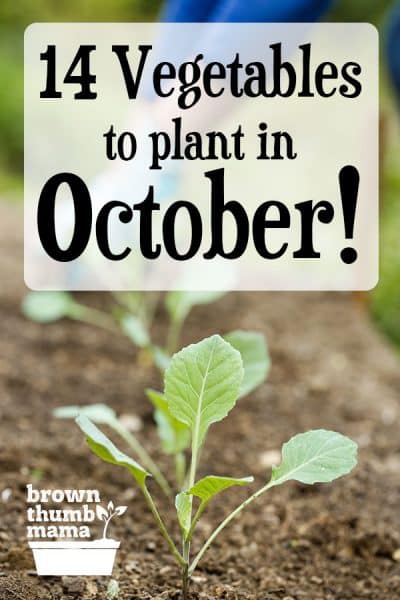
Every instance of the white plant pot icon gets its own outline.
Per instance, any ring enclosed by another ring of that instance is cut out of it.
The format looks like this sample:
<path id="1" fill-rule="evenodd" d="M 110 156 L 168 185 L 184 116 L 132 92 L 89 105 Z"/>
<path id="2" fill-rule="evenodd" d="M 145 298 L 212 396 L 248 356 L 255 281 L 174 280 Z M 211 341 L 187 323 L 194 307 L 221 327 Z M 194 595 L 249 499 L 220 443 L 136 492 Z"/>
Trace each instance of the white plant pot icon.
<path id="1" fill-rule="evenodd" d="M 60 576 L 64 575 L 77 576 L 79 575 L 84 576 L 97 575 L 110 576 L 112 572 L 117 550 L 120 546 L 120 542 L 110 539 L 101 539 L 90 541 L 42 541 L 28 542 L 32 551 L 38 576 Z"/>
<path id="2" fill-rule="evenodd" d="M 110 500 L 106 509 L 99 505 L 96 506 L 96 515 L 104 524 L 102 538 L 90 541 L 79 540 L 75 541 L 30 541 L 29 545 L 33 553 L 37 574 L 41 576 L 60 576 L 64 575 L 77 576 L 85 576 L 98 575 L 111 576 L 117 550 L 121 543 L 113 539 L 107 538 L 107 530 L 112 519 L 125 513 L 127 506 L 115 506 Z"/>

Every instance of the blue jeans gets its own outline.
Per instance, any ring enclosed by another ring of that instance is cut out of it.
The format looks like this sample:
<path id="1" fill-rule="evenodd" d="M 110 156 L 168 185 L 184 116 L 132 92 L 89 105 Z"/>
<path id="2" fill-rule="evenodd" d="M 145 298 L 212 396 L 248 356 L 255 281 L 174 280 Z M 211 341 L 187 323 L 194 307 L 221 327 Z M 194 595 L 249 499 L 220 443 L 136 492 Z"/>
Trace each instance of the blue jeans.
<path id="1" fill-rule="evenodd" d="M 276 22 L 313 22 L 319 20 L 323 15 L 333 4 L 335 0 L 167 0 L 161 20 L 168 22 Z"/>

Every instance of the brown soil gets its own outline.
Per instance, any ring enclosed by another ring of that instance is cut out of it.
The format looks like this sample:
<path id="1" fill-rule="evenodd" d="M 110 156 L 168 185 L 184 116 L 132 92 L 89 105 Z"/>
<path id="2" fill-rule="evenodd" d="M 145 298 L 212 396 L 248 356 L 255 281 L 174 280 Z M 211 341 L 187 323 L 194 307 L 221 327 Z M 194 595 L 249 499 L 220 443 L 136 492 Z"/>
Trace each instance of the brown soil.
<path id="1" fill-rule="evenodd" d="M 269 471 L 263 464 L 263 453 L 279 448 L 293 433 L 321 427 L 334 429 L 353 437 L 360 445 L 359 465 L 354 473 L 332 484 L 308 487 L 291 483 L 276 489 L 256 502 L 222 534 L 199 567 L 192 585 L 192 599 L 391 599 L 400 598 L 400 508 L 399 361 L 352 296 L 345 294 L 231 294 L 211 308 L 196 309 L 187 322 L 183 343 L 194 341 L 214 332 L 223 333 L 234 328 L 255 329 L 267 335 L 274 363 L 268 382 L 240 403 L 225 421 L 212 427 L 199 474 L 255 475 L 260 483 Z M 52 407 L 73 403 L 106 402 L 120 412 L 141 415 L 144 425 L 139 435 L 170 475 L 169 461 L 160 456 L 150 410 L 142 390 L 148 386 L 161 387 L 157 371 L 139 366 L 129 341 L 70 321 L 43 327 L 23 320 L 18 307 L 23 294 L 21 224 L 20 210 L 1 207 L 0 216 L 1 297 L 0 302 L 0 447 L 1 491 L 9 487 L 13 493 L 7 503 L 0 499 L 0 599 L 106 599 L 107 578 L 37 578 L 25 537 L 25 485 L 30 482 L 43 488 L 99 488 L 104 499 L 130 505 L 127 513 L 113 524 L 115 537 L 122 541 L 114 572 L 124 599 L 179 599 L 179 573 L 128 474 L 92 457 L 74 423 L 53 420 Z M 205 514 L 200 538 L 249 492 L 241 489 L 227 492 Z M 174 515 L 153 489 L 160 506 L 175 534 Z M 158 315 L 158 328 L 163 328 L 164 314 Z M 89 301 L 98 301 L 98 296 L 89 295 Z"/>

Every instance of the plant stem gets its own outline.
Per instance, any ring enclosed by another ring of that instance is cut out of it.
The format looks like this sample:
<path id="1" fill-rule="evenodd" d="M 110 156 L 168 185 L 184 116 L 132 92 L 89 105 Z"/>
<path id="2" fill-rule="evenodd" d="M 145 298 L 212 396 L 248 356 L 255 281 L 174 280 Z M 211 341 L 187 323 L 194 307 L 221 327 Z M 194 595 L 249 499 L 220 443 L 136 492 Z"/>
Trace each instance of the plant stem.
<path id="1" fill-rule="evenodd" d="M 187 537 L 188 541 L 191 541 L 194 531 L 196 525 L 206 507 L 208 503 L 209 502 L 206 502 L 202 501 L 192 521 Z"/>
<path id="2" fill-rule="evenodd" d="M 146 320 L 147 328 L 150 328 L 152 324 L 160 297 L 160 293 L 158 292 L 148 292 L 148 300 L 146 310 Z"/>
<path id="3" fill-rule="evenodd" d="M 183 600 L 187 600 L 190 580 L 190 572 L 189 568 L 190 562 L 190 545 L 191 537 L 195 523 L 196 523 L 199 515 L 197 510 L 194 521 L 191 520 L 188 536 L 183 541 L 183 557 L 185 562 L 185 566 L 182 571 L 183 583 Z M 191 461 L 189 477 L 188 488 L 192 488 L 195 482 L 197 466 L 198 435 L 198 432 L 197 432 L 192 440 L 191 457 Z M 189 496 L 190 500 L 190 513 L 192 516 L 192 510 L 193 496 Z"/>
<path id="4" fill-rule="evenodd" d="M 142 491 L 144 495 L 148 505 L 154 517 L 163 536 L 167 542 L 169 546 L 171 551 L 178 562 L 182 567 L 189 567 L 178 550 L 172 539 L 169 534 L 159 513 L 155 504 L 145 484 L 142 488 Z"/>
<path id="5" fill-rule="evenodd" d="M 107 538 L 106 534 L 107 532 L 108 526 L 111 520 L 114 515 L 113 513 L 107 520 L 104 527 L 103 534 L 103 538 L 105 539 Z"/>
<path id="6" fill-rule="evenodd" d="M 188 600 L 188 595 L 190 580 L 189 572 L 190 552 L 190 541 L 191 540 L 187 539 L 183 541 L 183 556 L 185 563 L 182 569 L 182 582 L 183 600 Z"/>
<path id="7" fill-rule="evenodd" d="M 70 310 L 68 315 L 70 319 L 84 322 L 104 329 L 117 334 L 119 330 L 115 324 L 113 319 L 105 312 L 74 302 L 73 306 Z"/>
<path id="8" fill-rule="evenodd" d="M 138 306 L 140 299 L 140 294 L 135 292 L 111 292 L 117 302 L 126 309 L 133 314 L 136 314 Z"/>
<path id="9" fill-rule="evenodd" d="M 189 590 L 190 578 L 188 573 L 189 567 L 187 563 L 182 569 L 182 596 L 183 600 L 188 600 L 189 598 Z"/>
<path id="10" fill-rule="evenodd" d="M 190 577 L 201 559 L 206 551 L 215 539 L 224 528 L 245 508 L 252 502 L 266 491 L 271 488 L 277 484 L 274 482 L 270 482 L 261 488 L 248 498 L 241 504 L 221 522 L 219 526 L 216 528 L 195 557 L 189 568 L 188 576 Z"/>
<path id="11" fill-rule="evenodd" d="M 172 495 L 172 491 L 168 482 L 158 467 L 137 438 L 124 427 L 121 424 L 118 420 L 109 425 L 126 441 L 135 452 L 142 463 L 144 467 L 146 467 L 154 477 L 157 482 L 164 493 L 169 499 Z"/>
<path id="12" fill-rule="evenodd" d="M 176 352 L 180 335 L 181 330 L 183 323 L 183 319 L 173 319 L 170 323 L 167 335 L 166 352 L 171 356 Z"/>
<path id="13" fill-rule="evenodd" d="M 191 462 L 189 476 L 188 488 L 191 489 L 194 485 L 196 477 L 196 473 L 200 448 L 199 449 L 200 429 L 200 415 L 196 415 L 196 424 L 192 433 L 191 454 Z M 189 530 L 190 536 L 188 535 L 184 542 L 184 556 L 189 564 L 190 560 L 190 538 L 193 533 L 194 527 L 204 508 L 204 506 L 200 506 L 193 520 L 192 519 L 192 512 L 193 496 L 190 494 L 190 509 L 191 521 Z M 205 384 L 211 361 L 211 357 L 210 356 L 208 363 L 205 377 L 204 377 L 199 395 L 199 405 L 201 406 L 205 391 Z M 191 571 L 189 566 L 186 576 L 187 580 L 186 586 L 188 587 L 192 571 Z M 204 434 L 202 440 L 204 443 Z"/>

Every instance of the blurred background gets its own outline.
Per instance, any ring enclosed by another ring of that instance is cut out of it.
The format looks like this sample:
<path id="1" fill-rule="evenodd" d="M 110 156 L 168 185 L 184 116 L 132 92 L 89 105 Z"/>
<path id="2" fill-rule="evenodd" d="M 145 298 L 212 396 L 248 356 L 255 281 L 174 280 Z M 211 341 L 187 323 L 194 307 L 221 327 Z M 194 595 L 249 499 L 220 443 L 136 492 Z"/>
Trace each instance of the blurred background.
<path id="1" fill-rule="evenodd" d="M 371 22 L 377 26 L 381 34 L 381 191 L 381 257 L 380 284 L 370 294 L 361 296 L 360 305 L 370 312 L 377 324 L 400 350 L 400 235 L 400 137 L 399 133 L 400 97 L 388 66 L 392 55 L 392 64 L 400 61 L 400 42 L 394 48 L 390 46 L 390 32 L 397 28 L 397 35 L 400 39 L 400 4 L 389 0 L 339 0 L 324 20 L 358 22 Z M 161 0 L 40 0 L 2 0 L 0 6 L 0 201 L 5 202 L 22 202 L 23 184 L 23 33 L 26 26 L 34 21 L 149 21 L 156 20 L 162 7 Z"/>

